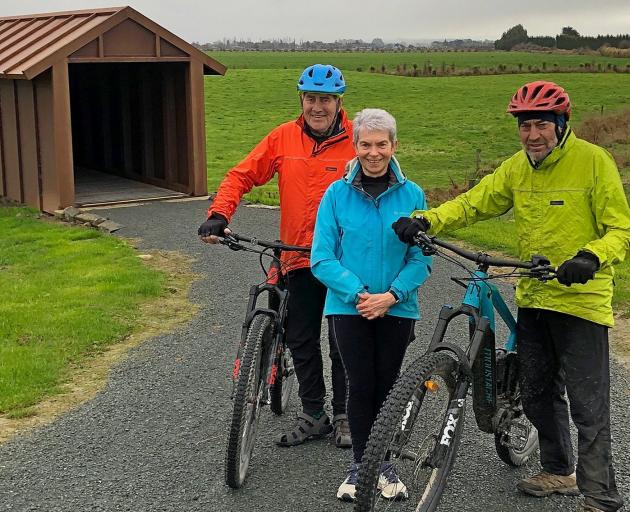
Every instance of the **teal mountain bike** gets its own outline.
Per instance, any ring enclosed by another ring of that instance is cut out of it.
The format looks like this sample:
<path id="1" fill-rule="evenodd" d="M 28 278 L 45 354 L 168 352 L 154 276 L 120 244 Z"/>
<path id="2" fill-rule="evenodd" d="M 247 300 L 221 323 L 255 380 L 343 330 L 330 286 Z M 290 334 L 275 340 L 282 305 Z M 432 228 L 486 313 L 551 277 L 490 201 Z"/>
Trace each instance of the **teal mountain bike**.
<path id="1" fill-rule="evenodd" d="M 425 255 L 438 255 L 468 272 L 468 277 L 450 279 L 467 290 L 459 307 L 443 306 L 427 352 L 409 365 L 392 388 L 373 426 L 360 468 L 355 512 L 392 509 L 399 511 L 431 512 L 437 508 L 455 459 L 462 432 L 468 402 L 472 399 L 472 409 L 479 429 L 493 435 L 498 457 L 511 466 L 521 466 L 536 452 L 538 445 L 537 432 L 524 415 L 520 399 L 519 370 L 516 354 L 516 321 L 497 288 L 488 280 L 500 277 L 527 277 L 545 281 L 554 278 L 555 270 L 543 256 L 535 256 L 527 262 L 492 257 L 483 253 L 475 253 L 421 232 L 415 240 Z M 394 505 L 380 495 L 381 469 L 385 463 L 392 464 L 401 481 L 407 486 L 408 500 Z M 507 340 L 499 349 L 495 347 L 495 311 L 510 331 Z M 491 276 L 487 273 L 490 266 L 508 268 L 509 272 Z M 476 263 L 476 270 L 468 269 L 453 253 Z"/>

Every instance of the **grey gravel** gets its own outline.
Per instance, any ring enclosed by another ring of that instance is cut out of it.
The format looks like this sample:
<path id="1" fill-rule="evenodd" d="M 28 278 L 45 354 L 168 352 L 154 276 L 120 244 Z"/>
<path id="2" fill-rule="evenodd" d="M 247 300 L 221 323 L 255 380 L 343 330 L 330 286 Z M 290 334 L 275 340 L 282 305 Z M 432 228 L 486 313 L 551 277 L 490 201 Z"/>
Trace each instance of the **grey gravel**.
<path id="1" fill-rule="evenodd" d="M 293 397 L 290 413 L 279 418 L 264 410 L 247 485 L 235 492 L 223 482 L 223 461 L 228 420 L 231 412 L 229 376 L 250 285 L 262 279 L 256 256 L 233 252 L 223 247 L 201 244 L 195 234 L 208 203 L 201 201 L 148 203 L 140 206 L 102 210 L 97 212 L 124 226 L 116 235 L 140 239 L 140 249 L 177 250 L 197 258 L 193 270 L 201 275 L 191 290 L 190 300 L 201 305 L 201 311 L 191 322 L 169 334 L 159 336 L 132 350 L 128 358 L 114 368 L 106 388 L 89 402 L 68 413 L 49 425 L 19 436 L 0 447 L 0 511 L 270 511 L 350 511 L 353 506 L 336 501 L 335 494 L 351 452 L 337 449 L 328 439 L 288 449 L 275 448 L 272 441 L 275 432 L 289 427 L 297 410 L 297 396 Z M 495 454 L 492 437 L 477 431 L 469 414 L 462 446 L 439 511 L 514 511 L 537 512 L 574 510 L 576 499 L 565 497 L 538 499 L 522 496 L 513 488 L 516 480 L 539 469 L 537 462 L 516 470 L 502 464 Z M 410 347 L 408 357 L 418 356 L 425 349 L 440 304 L 458 302 L 461 290 L 447 279 L 462 273 L 438 260 L 430 283 L 421 290 L 421 300 L 424 316 L 415 329 L 418 339 Z M 630 496 L 629 454 L 630 432 L 624 416 L 630 405 L 628 372 L 613 364 L 612 408 L 614 444 L 618 485 L 625 497 Z M 278 210 L 241 207 L 232 225 L 235 231 L 268 239 L 277 238 Z"/>

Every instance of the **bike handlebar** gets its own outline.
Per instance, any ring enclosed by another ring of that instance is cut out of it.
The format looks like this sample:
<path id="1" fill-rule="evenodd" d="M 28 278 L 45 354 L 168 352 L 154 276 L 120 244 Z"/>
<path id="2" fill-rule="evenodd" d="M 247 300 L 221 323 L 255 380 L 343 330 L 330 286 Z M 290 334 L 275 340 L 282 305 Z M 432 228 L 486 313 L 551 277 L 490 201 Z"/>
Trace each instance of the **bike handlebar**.
<path id="1" fill-rule="evenodd" d="M 258 246 L 270 249 L 275 249 L 283 251 L 310 252 L 311 248 L 310 247 L 296 246 L 284 244 L 282 241 L 268 241 L 259 239 L 255 237 L 249 237 L 233 233 L 231 234 L 222 236 L 221 243 L 225 245 L 240 245 L 239 242 L 246 242 Z"/>
<path id="2" fill-rule="evenodd" d="M 441 247 L 480 265 L 487 266 L 505 267 L 525 269 L 542 273 L 555 274 L 555 267 L 551 266 L 549 261 L 546 257 L 539 255 L 534 255 L 530 261 L 523 261 L 512 259 L 494 257 L 482 252 L 475 252 L 467 250 L 423 232 L 420 232 L 415 238 L 417 244 L 422 250 L 425 255 L 435 254 L 437 250 L 435 246 Z"/>

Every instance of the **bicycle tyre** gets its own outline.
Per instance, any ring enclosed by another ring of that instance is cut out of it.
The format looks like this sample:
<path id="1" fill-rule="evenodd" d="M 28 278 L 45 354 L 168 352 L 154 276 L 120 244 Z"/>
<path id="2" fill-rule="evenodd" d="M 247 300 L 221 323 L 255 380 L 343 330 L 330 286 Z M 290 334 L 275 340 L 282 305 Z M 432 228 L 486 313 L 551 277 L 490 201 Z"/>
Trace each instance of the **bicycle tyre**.
<path id="1" fill-rule="evenodd" d="M 274 384 L 270 387 L 270 410 L 277 415 L 281 415 L 286 411 L 296 379 L 292 356 L 288 347 L 284 345 L 280 361 L 280 365 L 277 371 Z"/>
<path id="2" fill-rule="evenodd" d="M 244 483 L 253 451 L 260 410 L 263 400 L 262 394 L 265 375 L 262 366 L 266 364 L 263 354 L 264 347 L 269 345 L 273 337 L 274 325 L 269 316 L 264 314 L 257 314 L 253 318 L 248 330 L 238 375 L 232 416 L 229 428 L 225 466 L 225 480 L 228 486 L 239 489 Z"/>
<path id="3" fill-rule="evenodd" d="M 537 430 L 526 417 L 522 409 L 520 397 L 520 388 L 518 384 L 512 401 L 512 413 L 515 416 L 509 421 L 507 426 L 495 432 L 495 447 L 497 454 L 502 461 L 513 467 L 518 467 L 524 465 L 536 452 L 539 446 L 538 439 Z M 519 440 L 515 442 L 510 441 L 512 436 L 518 436 Z"/>
<path id="4" fill-rule="evenodd" d="M 442 425 L 454 393 L 458 379 L 458 362 L 447 353 L 433 353 L 422 356 L 410 364 L 392 388 L 373 426 L 360 467 L 354 512 L 369 512 L 389 507 L 390 502 L 379 495 L 380 469 L 388 454 L 401 481 L 405 483 L 409 492 L 407 501 L 396 505 L 396 510 L 412 510 L 420 512 L 430 512 L 435 510 L 443 493 L 448 475 L 454 463 L 464 423 L 465 406 L 460 409 L 460 414 L 452 432 L 440 467 L 430 468 L 425 464 L 438 445 L 438 439 L 443 439 Z M 430 380 L 441 383 L 437 391 L 428 392 L 425 383 Z M 413 452 L 417 445 L 419 454 Z"/>

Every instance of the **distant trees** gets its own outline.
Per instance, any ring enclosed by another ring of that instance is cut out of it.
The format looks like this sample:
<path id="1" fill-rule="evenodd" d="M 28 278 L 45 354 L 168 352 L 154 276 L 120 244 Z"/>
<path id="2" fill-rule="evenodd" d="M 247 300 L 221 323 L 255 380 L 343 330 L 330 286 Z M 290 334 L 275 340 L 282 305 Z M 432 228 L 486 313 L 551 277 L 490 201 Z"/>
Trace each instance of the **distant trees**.
<path id="1" fill-rule="evenodd" d="M 565 36 L 574 37 L 580 37 L 580 35 L 578 31 L 572 27 L 568 26 L 562 28 L 561 35 Z"/>
<path id="2" fill-rule="evenodd" d="M 374 38 L 371 43 L 372 47 L 377 49 L 381 49 L 385 47 L 384 41 L 380 38 Z"/>
<path id="3" fill-rule="evenodd" d="M 501 50 L 510 50 L 518 44 L 528 43 L 528 35 L 526 29 L 520 24 L 519 24 L 512 27 L 502 34 L 502 36 L 499 40 L 495 41 L 495 48 Z"/>
<path id="4" fill-rule="evenodd" d="M 529 37 L 525 28 L 520 24 L 512 27 L 502 34 L 501 38 L 495 42 L 495 48 L 501 50 L 510 50 L 520 44 L 531 44 L 544 47 L 564 49 L 569 49 L 588 48 L 596 50 L 605 45 L 616 48 L 622 48 L 630 46 L 630 35 L 627 34 L 614 36 L 610 35 L 599 35 L 595 37 L 587 36 L 581 36 L 577 30 L 569 25 L 562 28 L 561 33 L 554 37 L 550 36 L 541 36 Z"/>

